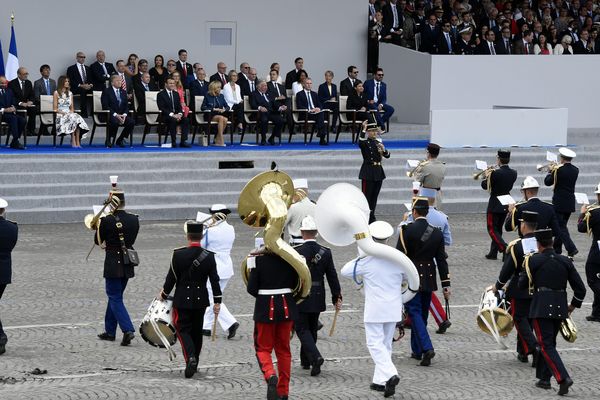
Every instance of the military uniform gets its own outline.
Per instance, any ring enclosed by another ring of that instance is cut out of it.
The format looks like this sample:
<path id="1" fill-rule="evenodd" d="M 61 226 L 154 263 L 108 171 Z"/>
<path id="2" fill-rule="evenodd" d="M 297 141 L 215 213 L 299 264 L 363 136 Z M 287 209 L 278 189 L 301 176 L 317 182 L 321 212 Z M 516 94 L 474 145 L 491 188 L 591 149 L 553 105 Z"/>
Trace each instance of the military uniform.
<path id="1" fill-rule="evenodd" d="M 316 204 L 307 197 L 305 197 L 300 201 L 292 204 L 288 210 L 286 225 L 290 244 L 294 245 L 303 243 L 303 242 L 300 230 L 300 226 L 303 219 L 307 216 L 315 217 Z"/>
<path id="2" fill-rule="evenodd" d="M 322 246 L 313 239 L 308 239 L 301 245 L 295 247 L 296 251 L 305 258 L 311 273 L 312 283 L 311 291 L 309 297 L 298 305 L 299 317 L 295 325 L 295 329 L 301 344 L 300 353 L 301 365 L 306 368 L 310 365 L 317 363 L 322 357 L 316 345 L 319 316 L 321 312 L 326 310 L 324 280 L 325 275 L 330 288 L 332 299 L 332 304 L 336 304 L 341 297 L 341 289 L 333 261 L 331 250 L 324 246 Z"/>
<path id="3" fill-rule="evenodd" d="M 16 223 L 8 220 L 4 217 L 0 215 L 0 299 L 1 299 L 7 285 L 11 283 L 12 273 L 12 264 L 11 253 L 17 243 L 18 235 L 18 227 Z M 3 329 L 1 321 L 0 322 L 0 354 L 4 353 L 7 341 L 7 337 Z"/>
<path id="4" fill-rule="evenodd" d="M 415 181 L 420 182 L 422 188 L 436 189 L 436 205 L 439 209 L 442 203 L 441 198 L 441 189 L 443 181 L 445 177 L 446 166 L 444 162 L 439 161 L 436 157 L 428 160 L 423 166 L 416 171 L 413 177 Z"/>
<path id="5" fill-rule="evenodd" d="M 562 234 L 561 233 L 556 214 L 552 205 L 535 197 L 531 197 L 525 202 L 516 204 L 511 214 L 508 214 L 504 225 L 505 231 L 513 231 L 517 230 L 519 237 L 523 237 L 520 231 L 520 225 L 519 221 L 522 217 L 523 212 L 527 211 L 538 213 L 537 222 L 537 229 L 552 229 L 553 235 L 556 237 Z"/>
<path id="6" fill-rule="evenodd" d="M 502 205 L 496 196 L 506 195 L 510 193 L 517 178 L 517 172 L 505 164 L 494 170 L 481 183 L 481 187 L 489 192 L 490 196 L 487 208 L 487 217 L 486 222 L 488 234 L 492 240 L 487 258 L 496 259 L 498 251 L 504 252 L 507 245 L 502 236 L 502 227 L 507 215 L 507 206 Z"/>
<path id="7" fill-rule="evenodd" d="M 274 369 L 271 354 L 275 349 L 278 365 L 277 396 L 288 396 L 291 367 L 290 337 L 294 321 L 298 319 L 298 312 L 295 300 L 292 295 L 292 289 L 298 285 L 298 276 L 293 267 L 277 255 L 272 253 L 265 254 L 248 258 L 248 264 L 251 268 L 248 280 L 247 292 L 256 298 L 253 317 L 255 322 L 254 337 L 255 351 L 258 362 L 265 379 L 270 385 L 274 383 L 273 380 L 277 375 Z"/>
<path id="8" fill-rule="evenodd" d="M 589 320 L 600 322 L 600 205 L 595 205 L 589 208 L 587 212 L 580 215 L 578 222 L 578 231 L 591 234 L 593 240 L 591 246 L 585 266 L 586 276 L 588 285 L 594 294 L 594 298 L 592 306 L 592 312 L 588 319 Z"/>
<path id="9" fill-rule="evenodd" d="M 362 184 L 362 191 L 368 202 L 370 210 L 369 224 L 375 220 L 375 210 L 377 203 L 377 199 L 382 186 L 382 182 L 386 177 L 381 163 L 382 157 L 389 158 L 391 154 L 386 150 L 381 154 L 378 147 L 379 140 L 369 138 L 367 132 L 362 131 L 359 137 L 359 145 L 363 159 L 363 162 L 359 174 L 359 178 Z"/>
<path id="10" fill-rule="evenodd" d="M 579 171 L 580 170 L 569 162 L 560 165 L 551 172 L 546 175 L 543 183 L 547 186 L 553 186 L 554 190 L 552 200 L 553 205 L 556 212 L 559 226 L 562 233 L 560 237 L 555 237 L 554 248 L 559 255 L 562 251 L 562 247 L 563 243 L 569 255 L 575 255 L 578 251 L 570 236 L 567 226 L 570 216 L 575 210 L 575 198 L 574 193 Z"/>

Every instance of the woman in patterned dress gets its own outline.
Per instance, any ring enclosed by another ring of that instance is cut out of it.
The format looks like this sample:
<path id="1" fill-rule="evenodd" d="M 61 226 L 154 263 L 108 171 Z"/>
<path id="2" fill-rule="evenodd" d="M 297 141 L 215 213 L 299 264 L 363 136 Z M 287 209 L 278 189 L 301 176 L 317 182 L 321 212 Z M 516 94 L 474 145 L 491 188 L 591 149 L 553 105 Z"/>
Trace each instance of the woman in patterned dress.
<path id="1" fill-rule="evenodd" d="M 56 113 L 56 134 L 60 136 L 71 135 L 71 144 L 73 148 L 81 148 L 80 139 L 82 134 L 86 134 L 89 129 L 84 119 L 78 114 L 74 112 L 73 94 L 70 90 L 70 82 L 67 76 L 59 76 L 57 85 L 57 89 L 54 93 L 53 98 L 53 108 Z"/>

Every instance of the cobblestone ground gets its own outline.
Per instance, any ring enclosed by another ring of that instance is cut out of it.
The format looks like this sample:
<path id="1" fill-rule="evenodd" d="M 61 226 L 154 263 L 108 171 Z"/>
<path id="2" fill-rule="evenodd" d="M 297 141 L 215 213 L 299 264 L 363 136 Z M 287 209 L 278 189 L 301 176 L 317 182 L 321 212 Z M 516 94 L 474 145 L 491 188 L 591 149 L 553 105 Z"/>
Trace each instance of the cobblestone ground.
<path id="1" fill-rule="evenodd" d="M 9 338 L 7 353 L 0 357 L 0 399 L 127 399 L 144 398 L 263 399 L 266 389 L 253 353 L 251 317 L 253 302 L 237 272 L 226 290 L 225 301 L 241 323 L 237 338 L 228 341 L 222 331 L 215 342 L 205 342 L 200 361 L 200 372 L 192 379 L 184 379 L 180 347 L 176 344 L 177 360 L 170 362 L 165 352 L 146 344 L 138 335 L 130 347 L 97 340 L 96 334 L 102 332 L 105 301 L 102 276 L 102 252 L 96 249 L 87 263 L 85 258 L 93 236 L 80 224 L 51 226 L 21 226 L 20 242 L 14 252 L 14 284 L 9 286 L 0 305 L 0 313 Z M 553 381 L 552 392 L 534 388 L 534 369 L 516 360 L 514 332 L 509 337 L 510 350 L 500 350 L 491 337 L 484 334 L 476 327 L 475 316 L 483 288 L 495 281 L 501 263 L 483 259 L 489 242 L 484 227 L 484 216 L 454 214 L 451 218 L 455 243 L 448 251 L 453 283 L 451 318 L 453 325 L 445 335 L 437 335 L 429 324 L 436 355 L 430 368 L 419 367 L 410 357 L 409 341 L 405 339 L 394 344 L 394 360 L 401 378 L 396 399 L 477 399 L 481 398 L 540 399 L 556 395 L 557 384 Z M 344 305 L 334 337 L 326 336 L 334 315 L 329 311 L 320 317 L 326 326 L 320 333 L 319 346 L 326 359 L 321 376 L 313 378 L 299 366 L 297 338 L 292 341 L 294 357 L 290 399 L 369 399 L 383 397 L 369 390 L 373 368 L 365 343 L 362 321 L 363 296 L 350 281 L 342 279 Z M 147 307 L 161 286 L 169 264 L 170 249 L 183 244 L 182 222 L 143 224 L 137 244 L 142 263 L 126 291 L 126 304 L 137 326 L 143 317 Z M 587 303 L 573 315 L 580 333 L 576 343 L 568 344 L 559 337 L 559 350 L 575 382 L 569 396 L 580 399 L 600 399 L 600 373 L 599 324 L 586 322 L 584 318 L 590 311 L 591 296 L 588 291 Z M 233 264 L 238 265 L 253 243 L 254 230 L 235 221 L 237 236 Z M 575 259 L 581 274 L 589 246 L 588 236 L 574 233 L 580 253 Z M 354 257 L 355 246 L 333 249 L 338 270 L 348 260 Z M 35 368 L 48 371 L 42 375 L 33 374 Z"/>

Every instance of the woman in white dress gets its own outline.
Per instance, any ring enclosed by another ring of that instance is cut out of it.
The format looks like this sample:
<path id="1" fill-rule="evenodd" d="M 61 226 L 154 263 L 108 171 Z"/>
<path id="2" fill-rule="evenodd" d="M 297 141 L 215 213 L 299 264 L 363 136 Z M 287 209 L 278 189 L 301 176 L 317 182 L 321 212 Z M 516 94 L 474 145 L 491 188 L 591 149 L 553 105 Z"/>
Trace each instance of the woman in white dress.
<path id="1" fill-rule="evenodd" d="M 81 148 L 80 139 L 82 134 L 85 136 L 89 129 L 84 119 L 78 114 L 74 112 L 73 94 L 70 90 L 70 82 L 67 76 L 60 76 L 57 85 L 57 89 L 54 93 L 53 98 L 53 107 L 56 114 L 56 131 L 59 136 L 71 135 L 71 144 L 73 148 Z"/>
<path id="2" fill-rule="evenodd" d="M 234 70 L 230 70 L 228 74 L 229 82 L 225 86 L 222 91 L 222 93 L 228 105 L 232 111 L 234 118 L 237 123 L 238 132 L 242 132 L 243 128 L 243 112 L 244 114 L 243 100 L 240 87 L 237 85 L 238 77 L 238 73 Z"/>

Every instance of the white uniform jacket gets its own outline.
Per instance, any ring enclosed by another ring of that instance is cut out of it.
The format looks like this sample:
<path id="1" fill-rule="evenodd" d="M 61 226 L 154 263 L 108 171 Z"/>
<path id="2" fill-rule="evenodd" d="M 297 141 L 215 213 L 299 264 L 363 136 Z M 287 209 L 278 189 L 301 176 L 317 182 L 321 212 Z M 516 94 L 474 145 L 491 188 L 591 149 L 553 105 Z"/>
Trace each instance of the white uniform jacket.
<path id="1" fill-rule="evenodd" d="M 235 238 L 235 234 L 234 227 L 227 223 L 227 221 L 224 221 L 204 231 L 204 235 L 201 244 L 204 248 L 215 253 L 215 259 L 217 266 L 217 271 L 220 279 L 230 279 L 234 274 L 232 260 L 230 254 Z"/>
<path id="2" fill-rule="evenodd" d="M 306 216 L 310 216 L 314 218 L 315 212 L 316 204 L 311 201 L 307 196 L 302 201 L 292 204 L 288 210 L 287 218 L 286 223 L 288 235 L 296 237 L 301 237 L 300 226 L 302 221 Z"/>

